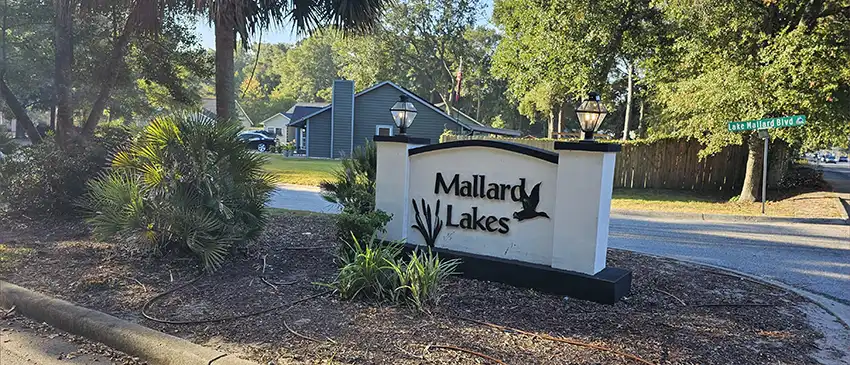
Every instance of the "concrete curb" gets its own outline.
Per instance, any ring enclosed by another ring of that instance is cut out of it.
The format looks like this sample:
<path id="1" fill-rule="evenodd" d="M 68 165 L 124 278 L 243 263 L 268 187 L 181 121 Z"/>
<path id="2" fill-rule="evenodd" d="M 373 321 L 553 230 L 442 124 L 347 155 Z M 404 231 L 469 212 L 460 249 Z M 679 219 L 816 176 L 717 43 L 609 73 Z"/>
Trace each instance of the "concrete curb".
<path id="1" fill-rule="evenodd" d="M 730 222 L 778 223 L 794 223 L 817 224 L 842 225 L 850 225 L 850 221 L 847 217 L 839 218 L 807 218 L 785 217 L 747 216 L 733 215 L 711 214 L 680 212 L 663 212 L 649 211 L 627 210 L 612 210 L 610 214 L 615 215 L 660 218 L 681 219 L 711 221 Z"/>
<path id="2" fill-rule="evenodd" d="M 811 301 L 835 317 L 839 323 L 841 323 L 845 329 L 850 330 L 850 306 L 817 294 L 777 281 L 760 277 L 755 275 L 724 267 L 700 262 L 652 254 L 633 250 L 618 248 L 613 249 L 632 252 L 638 254 L 668 260 L 679 263 L 702 266 L 729 273 L 736 276 L 795 293 Z"/>
<path id="3" fill-rule="evenodd" d="M 846 202 L 844 202 L 842 198 L 838 197 L 834 197 L 835 201 L 837 205 L 837 208 L 842 217 L 845 221 L 850 222 L 850 201 Z"/>
<path id="4" fill-rule="evenodd" d="M 134 356 L 138 356 L 152 364 L 175 365 L 255 365 L 256 364 L 216 350 L 195 344 L 189 341 L 173 336 L 93 310 L 75 305 L 66 301 L 50 297 L 4 281 L 0 281 L 0 305 L 10 309 L 13 305 L 16 311 L 27 317 L 40 321 L 73 334 L 79 335 Z"/>

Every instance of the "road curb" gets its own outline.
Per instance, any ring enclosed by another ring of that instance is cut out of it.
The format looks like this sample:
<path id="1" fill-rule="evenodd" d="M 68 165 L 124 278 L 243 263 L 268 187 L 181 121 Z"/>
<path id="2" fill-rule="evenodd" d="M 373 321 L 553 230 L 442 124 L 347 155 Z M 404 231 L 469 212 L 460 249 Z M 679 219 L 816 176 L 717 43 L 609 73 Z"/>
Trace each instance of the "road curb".
<path id="1" fill-rule="evenodd" d="M 611 210 L 612 215 L 632 216 L 654 218 L 682 219 L 693 220 L 728 222 L 774 223 L 793 223 L 816 224 L 841 225 L 850 225 L 850 220 L 845 216 L 841 218 L 808 218 L 786 217 L 748 216 L 733 215 L 711 214 L 680 212 L 662 212 L 650 211 L 628 210 Z"/>
<path id="2" fill-rule="evenodd" d="M 744 279 L 754 281 L 769 286 L 792 292 L 809 300 L 829 313 L 834 316 L 837 320 L 845 329 L 850 330 L 850 306 L 836 301 L 815 293 L 810 292 L 781 282 L 732 269 L 716 265 L 683 259 L 647 253 L 633 250 L 618 248 L 613 249 L 626 251 L 683 264 L 697 265 L 728 273 L 733 276 L 740 277 Z"/>
<path id="3" fill-rule="evenodd" d="M 86 308 L 27 289 L 4 281 L 0 281 L 0 305 L 9 308 L 14 307 L 15 311 L 25 316 L 45 323 L 70 333 L 90 339 L 131 355 L 139 357 L 155 365 L 257 365 L 255 363 L 173 336 L 97 311 Z"/>
<path id="4" fill-rule="evenodd" d="M 839 197 L 834 197 L 835 201 L 837 205 L 837 209 L 838 209 L 843 219 L 848 222 L 849 225 L 850 223 L 850 201 L 846 202 L 841 198 Z"/>

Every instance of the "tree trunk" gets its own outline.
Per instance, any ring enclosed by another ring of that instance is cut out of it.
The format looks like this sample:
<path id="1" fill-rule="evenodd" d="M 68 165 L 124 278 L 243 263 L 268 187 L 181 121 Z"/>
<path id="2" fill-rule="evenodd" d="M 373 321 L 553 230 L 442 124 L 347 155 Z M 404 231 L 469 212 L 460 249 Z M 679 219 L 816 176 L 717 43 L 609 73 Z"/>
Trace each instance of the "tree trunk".
<path id="1" fill-rule="evenodd" d="M 548 120 L 548 124 L 547 129 L 548 127 L 548 133 L 547 138 L 552 138 L 554 137 L 553 133 L 554 127 L 554 114 L 553 110 L 549 110 Z"/>
<path id="2" fill-rule="evenodd" d="M 33 144 L 41 142 L 41 137 L 32 121 L 27 114 L 26 110 L 11 90 L 4 79 L 0 78 L 0 93 L 8 106 L 9 106 L 16 119 L 17 126 L 15 131 L 18 131 L 21 126 L 26 130 L 27 134 Z"/>
<path id="3" fill-rule="evenodd" d="M 762 176 L 762 151 L 763 145 L 759 143 L 760 139 L 753 132 L 747 136 L 748 154 L 746 165 L 746 171 L 741 193 L 739 199 L 740 202 L 755 202 L 758 198 L 760 185 Z"/>
<path id="4" fill-rule="evenodd" d="M 645 102 L 643 98 L 642 99 L 641 97 L 640 102 L 638 121 L 638 138 L 644 138 L 645 134 L 645 130 L 644 115 Z"/>
<path id="5" fill-rule="evenodd" d="M 216 69 L 215 82 L 216 104 L 216 113 L 218 118 L 229 119 L 234 117 L 233 112 L 235 108 L 234 65 L 235 32 L 231 17 L 234 16 L 224 11 L 220 11 L 220 15 L 216 17 L 215 22 L 215 65 Z"/>
<path id="6" fill-rule="evenodd" d="M 629 135 L 631 112 L 632 99 L 633 89 L 633 65 L 630 61 L 628 64 L 628 85 L 626 105 L 624 122 L 623 137 L 623 141 L 629 140 Z"/>
<path id="7" fill-rule="evenodd" d="M 99 121 L 102 116 L 117 78 L 117 72 L 123 62 L 131 36 L 135 29 L 137 14 L 139 10 L 139 3 L 136 2 L 126 21 L 123 31 L 116 40 L 112 50 L 100 82 L 100 89 L 89 114 L 84 124 L 82 134 L 92 134 Z"/>
<path id="8" fill-rule="evenodd" d="M 72 30 L 72 4 L 71 0 L 55 0 L 55 36 L 54 40 L 55 54 L 55 69 L 54 80 L 56 92 L 57 108 L 57 129 L 56 133 L 58 141 L 62 144 L 66 141 L 73 128 L 71 98 L 71 82 L 70 78 L 73 59 Z"/>

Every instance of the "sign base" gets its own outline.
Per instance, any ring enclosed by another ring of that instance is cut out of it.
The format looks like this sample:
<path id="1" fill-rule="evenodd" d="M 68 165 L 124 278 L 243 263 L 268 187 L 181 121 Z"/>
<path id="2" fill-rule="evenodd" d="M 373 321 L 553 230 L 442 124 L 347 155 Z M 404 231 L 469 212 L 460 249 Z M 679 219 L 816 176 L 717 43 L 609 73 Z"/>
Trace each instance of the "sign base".
<path id="1" fill-rule="evenodd" d="M 630 292 L 632 277 L 631 271 L 617 268 L 607 267 L 593 275 L 557 269 L 547 266 L 468 253 L 437 248 L 431 250 L 440 255 L 441 259 L 452 259 L 457 258 L 463 260 L 458 270 L 463 277 L 481 280 L 498 282 L 519 287 L 531 288 L 547 293 L 566 296 L 572 298 L 586 300 L 604 304 L 614 304 Z M 427 249 L 421 246 L 405 244 L 404 251 L 408 253 L 416 249 Z"/>

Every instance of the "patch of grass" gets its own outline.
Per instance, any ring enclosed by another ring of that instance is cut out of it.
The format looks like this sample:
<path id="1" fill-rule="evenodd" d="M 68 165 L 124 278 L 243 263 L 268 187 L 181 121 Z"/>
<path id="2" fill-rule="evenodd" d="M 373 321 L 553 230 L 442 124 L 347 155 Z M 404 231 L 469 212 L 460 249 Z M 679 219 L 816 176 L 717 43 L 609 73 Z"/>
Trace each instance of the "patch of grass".
<path id="1" fill-rule="evenodd" d="M 286 157 L 270 154 L 264 169 L 275 176 L 276 182 L 280 183 L 301 185 L 316 186 L 323 181 L 333 179 L 333 170 L 340 167 L 340 161 L 336 160 L 326 160 L 302 158 Z"/>
<path id="2" fill-rule="evenodd" d="M 4 244 L 0 244 L 0 271 L 6 271 L 16 266 L 33 251 L 31 248 L 21 247 L 10 247 Z"/>
<path id="3" fill-rule="evenodd" d="M 613 193 L 612 209 L 625 210 L 656 211 L 756 216 L 761 215 L 761 202 L 748 203 L 738 202 L 728 196 L 717 194 L 708 194 L 690 191 L 665 190 L 661 189 L 615 189 Z M 833 194 L 821 192 L 785 195 L 782 199 L 772 200 L 770 190 L 766 207 L 766 216 L 797 217 L 838 218 L 840 214 L 835 203 Z"/>

